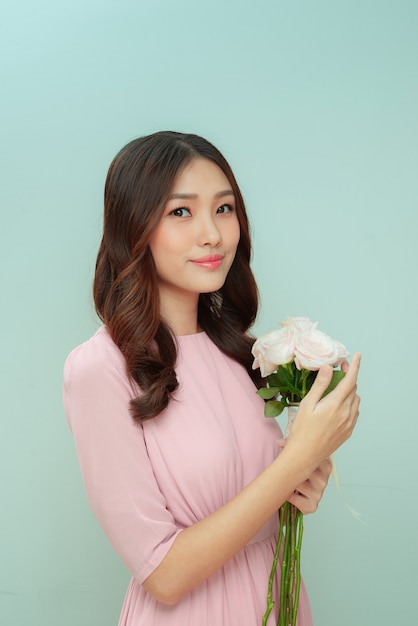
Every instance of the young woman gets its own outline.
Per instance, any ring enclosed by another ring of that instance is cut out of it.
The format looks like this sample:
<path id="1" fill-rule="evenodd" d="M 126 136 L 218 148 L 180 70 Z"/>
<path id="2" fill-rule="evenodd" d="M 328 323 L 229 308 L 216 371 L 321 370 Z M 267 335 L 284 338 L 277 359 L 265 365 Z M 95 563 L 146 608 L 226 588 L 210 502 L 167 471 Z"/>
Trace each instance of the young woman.
<path id="1" fill-rule="evenodd" d="M 263 418 L 264 402 L 255 394 L 260 377 L 252 368 L 252 339 L 247 333 L 257 314 L 257 289 L 250 267 L 250 235 L 243 199 L 230 167 L 218 150 L 200 136 L 162 132 L 134 140 L 119 152 L 109 168 L 105 190 L 104 232 L 98 255 L 94 287 L 95 307 L 104 324 L 91 339 L 74 350 L 66 361 L 64 396 L 66 413 L 75 441 L 89 502 L 104 531 L 132 575 L 119 622 L 120 626 L 258 626 L 264 613 L 267 586 L 278 530 L 278 510 L 286 498 L 307 514 L 316 510 L 330 474 L 329 455 L 350 436 L 358 416 L 359 400 L 356 389 L 359 355 L 343 366 L 347 375 L 334 391 L 321 400 L 331 376 L 331 367 L 322 367 L 311 390 L 302 403 L 286 446 L 282 449 L 276 444 L 281 435 L 277 422 Z M 298 619 L 299 626 L 311 625 L 308 598 L 302 585 Z M 278 605 L 279 583 L 273 592 Z M 268 624 L 277 623 L 273 610 Z"/>

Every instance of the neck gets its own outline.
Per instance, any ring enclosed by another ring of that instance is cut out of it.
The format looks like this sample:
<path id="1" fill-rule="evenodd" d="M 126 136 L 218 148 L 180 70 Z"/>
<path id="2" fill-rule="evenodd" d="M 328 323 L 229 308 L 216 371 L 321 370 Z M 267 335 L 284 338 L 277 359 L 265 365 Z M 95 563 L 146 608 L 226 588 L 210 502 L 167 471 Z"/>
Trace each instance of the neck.
<path id="1" fill-rule="evenodd" d="M 198 296 L 192 299 L 183 299 L 178 297 L 165 294 L 165 297 L 160 297 L 160 310 L 161 316 L 176 336 L 195 334 L 201 331 L 198 321 Z"/>

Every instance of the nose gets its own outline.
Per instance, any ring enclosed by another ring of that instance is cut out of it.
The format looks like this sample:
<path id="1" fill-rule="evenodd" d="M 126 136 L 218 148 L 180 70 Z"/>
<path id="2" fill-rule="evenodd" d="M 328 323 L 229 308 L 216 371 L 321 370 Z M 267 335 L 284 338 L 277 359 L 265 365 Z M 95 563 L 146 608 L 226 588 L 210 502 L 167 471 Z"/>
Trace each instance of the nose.
<path id="1" fill-rule="evenodd" d="M 221 242 L 222 237 L 219 229 L 212 215 L 202 215 L 199 221 L 198 244 L 201 246 L 209 246 L 214 247 L 218 246 Z"/>

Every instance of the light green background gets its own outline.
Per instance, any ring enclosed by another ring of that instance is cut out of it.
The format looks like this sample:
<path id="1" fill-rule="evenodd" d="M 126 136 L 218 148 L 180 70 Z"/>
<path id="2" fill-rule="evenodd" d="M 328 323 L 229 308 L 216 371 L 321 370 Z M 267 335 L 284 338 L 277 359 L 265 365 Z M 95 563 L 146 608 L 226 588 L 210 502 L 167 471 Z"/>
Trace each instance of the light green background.
<path id="1" fill-rule="evenodd" d="M 186 0 L 74 0 L 70 2 L 18 0 L 2 4 L 0 20 L 1 64 L 1 333 L 1 482 L 0 623 L 9 626 L 115 626 L 128 578 L 87 507 L 71 436 L 61 406 L 62 365 L 69 350 L 89 336 L 97 326 L 90 295 L 95 256 L 100 236 L 103 184 L 107 168 L 116 151 L 133 137 L 166 128 L 201 133 L 220 147 L 230 161 L 244 192 L 253 224 L 256 273 L 264 301 L 256 332 L 269 330 L 288 315 L 308 315 L 351 350 L 364 352 L 361 377 L 362 413 L 355 435 L 336 455 L 344 498 L 363 514 L 365 525 L 354 520 L 331 485 L 316 515 L 306 518 L 303 570 L 311 598 L 315 626 L 390 626 L 415 623 L 418 551 L 417 544 L 417 307 L 418 5 L 415 1 L 331 0 L 304 1 Z"/>

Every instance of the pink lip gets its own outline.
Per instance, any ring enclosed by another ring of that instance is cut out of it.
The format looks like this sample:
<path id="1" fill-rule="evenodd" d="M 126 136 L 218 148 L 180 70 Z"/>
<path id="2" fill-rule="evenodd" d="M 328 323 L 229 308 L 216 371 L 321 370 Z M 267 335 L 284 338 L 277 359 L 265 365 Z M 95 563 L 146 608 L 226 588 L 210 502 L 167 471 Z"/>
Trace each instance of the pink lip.
<path id="1" fill-rule="evenodd" d="M 214 255 L 208 255 L 191 261 L 195 264 L 200 267 L 204 267 L 208 269 L 215 269 L 219 268 L 223 260 L 223 256 L 218 254 Z"/>

